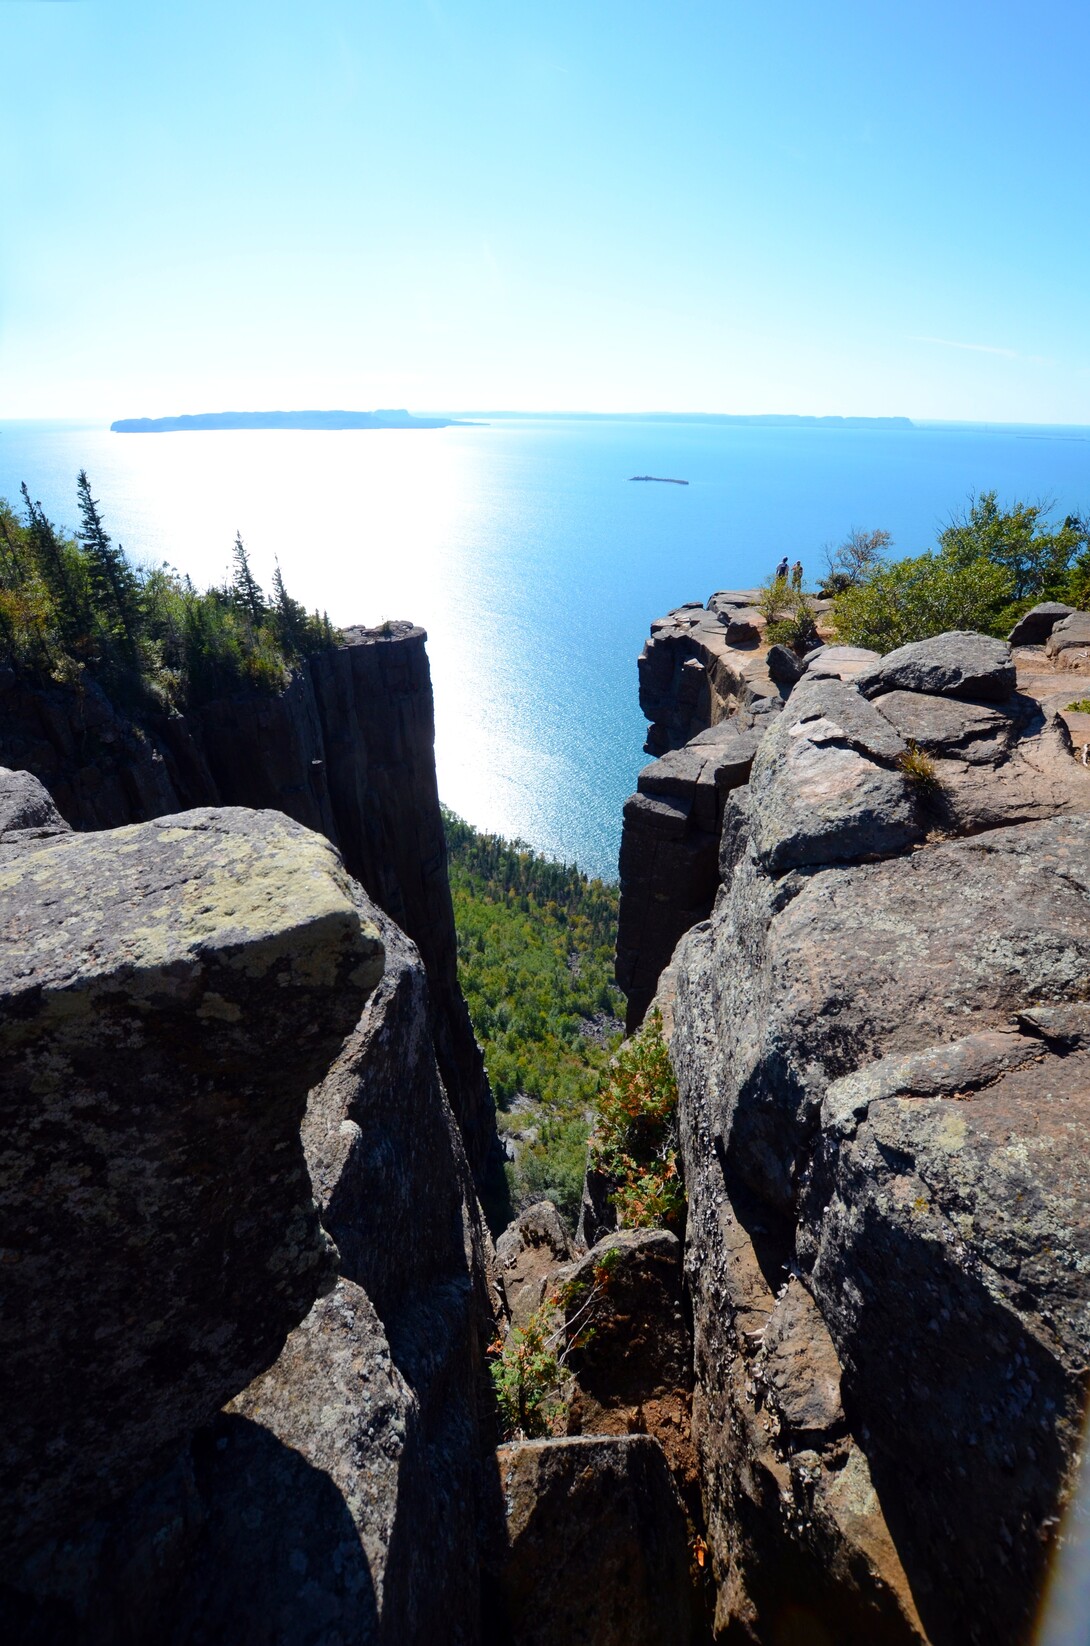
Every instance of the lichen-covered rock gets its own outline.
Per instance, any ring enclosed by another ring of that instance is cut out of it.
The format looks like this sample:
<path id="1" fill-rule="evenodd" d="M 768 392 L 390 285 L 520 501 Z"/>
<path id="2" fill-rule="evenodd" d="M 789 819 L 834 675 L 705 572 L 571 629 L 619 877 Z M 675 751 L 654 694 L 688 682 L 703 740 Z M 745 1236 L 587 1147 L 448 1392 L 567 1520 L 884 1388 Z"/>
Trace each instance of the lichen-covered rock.
<path id="1" fill-rule="evenodd" d="M 660 1447 L 648 1436 L 634 1435 L 512 1443 L 499 1449 L 496 1459 L 507 1512 L 507 1548 L 496 1556 L 497 1598 L 503 1614 L 495 1620 L 494 1637 L 516 1646 L 685 1646 L 693 1619 L 684 1515 Z"/>
<path id="2" fill-rule="evenodd" d="M 950 631 L 928 639 L 908 644 L 888 653 L 868 672 L 857 676 L 856 685 L 867 695 L 900 690 L 949 695 L 961 698 L 1003 701 L 1015 690 L 1016 672 L 1008 642 L 969 631 Z"/>
<path id="3" fill-rule="evenodd" d="M 897 1526 L 902 1557 L 909 1572 L 927 1576 L 918 1603 L 935 1641 L 1020 1640 L 1032 1609 L 1032 1574 L 1039 1573 L 1068 1467 L 1079 1446 L 1090 1340 L 1090 1055 L 1008 1030 L 877 1064 L 830 1088 L 818 1192 L 809 1222 L 815 1289 L 853 1391 L 856 1422 L 866 1428 L 871 1471 Z"/>
<path id="4" fill-rule="evenodd" d="M 20 1485 L 4 1502 L 5 1558 L 15 1561 L 40 1537 L 62 1533 L 166 1464 L 188 1434 L 275 1358 L 287 1334 L 332 1280 L 333 1249 L 319 1224 L 298 1132 L 307 1089 L 324 1072 L 382 971 L 383 947 L 365 901 L 329 843 L 276 813 L 190 812 L 106 834 L 64 835 L 28 845 L 0 864 L 0 908 L 6 940 L 0 964 L 0 1045 L 3 1128 L 0 1183 L 5 1292 L 2 1344 L 5 1424 L 0 1444 L 6 1474 Z"/>
<path id="5" fill-rule="evenodd" d="M 748 840 L 757 798 L 740 808 L 729 881 L 708 924 L 681 944 L 671 1050 L 679 1080 L 683 1155 L 689 1206 L 686 1270 L 692 1287 L 698 1374 L 693 1413 L 719 1598 L 718 1629 L 746 1628 L 759 1640 L 789 1600 L 839 1641 L 1023 1642 L 1042 1573 L 1048 1524 L 1060 1511 L 1082 1398 L 1090 1210 L 1085 1188 L 1083 1033 L 1079 1010 L 1090 972 L 1090 783 L 1083 782 L 1081 812 L 937 844 L 885 861 L 771 878 Z M 789 1283 L 777 1301 L 775 1275 Z"/>
<path id="6" fill-rule="evenodd" d="M 363 1290 L 342 1279 L 290 1335 L 276 1363 L 237 1397 L 195 1444 L 195 1469 L 203 1510 L 201 1530 L 186 1563 L 185 1579 L 169 1615 L 159 1620 L 160 1638 L 176 1646 L 272 1637 L 300 1646 L 326 1646 L 332 1629 L 355 1646 L 420 1638 L 393 1625 L 409 1621 L 398 1585 L 400 1551 L 395 1533 L 405 1461 L 416 1441 L 417 1401 L 391 1356 L 382 1324 Z"/>
<path id="7" fill-rule="evenodd" d="M 457 977 L 455 930 L 434 764 L 434 709 L 424 629 L 400 620 L 375 629 L 351 628 L 341 644 L 302 662 L 280 692 L 242 691 L 182 715 L 130 717 L 110 703 L 100 686 L 88 678 L 73 686 L 33 681 L 0 667 L 0 763 L 32 773 L 45 785 L 65 820 L 80 830 L 111 828 L 206 805 L 272 808 L 325 835 L 342 852 L 347 870 L 418 945 L 429 977 L 436 1056 L 479 1184 L 497 1187 L 502 1174 L 492 1098 Z"/>

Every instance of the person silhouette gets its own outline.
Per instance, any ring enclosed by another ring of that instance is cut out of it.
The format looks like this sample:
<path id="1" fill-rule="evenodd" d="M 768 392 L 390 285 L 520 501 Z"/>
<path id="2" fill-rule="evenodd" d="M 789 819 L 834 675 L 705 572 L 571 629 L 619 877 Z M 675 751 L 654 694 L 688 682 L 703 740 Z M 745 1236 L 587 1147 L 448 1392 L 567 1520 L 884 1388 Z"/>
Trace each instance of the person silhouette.
<path id="1" fill-rule="evenodd" d="M 803 575 L 803 569 L 801 560 L 796 560 L 791 570 L 791 584 L 793 589 L 801 592 Z"/>
<path id="2" fill-rule="evenodd" d="M 775 577 L 777 580 L 782 579 L 786 579 L 788 575 L 789 565 L 788 557 L 785 555 L 778 564 L 776 568 Z"/>

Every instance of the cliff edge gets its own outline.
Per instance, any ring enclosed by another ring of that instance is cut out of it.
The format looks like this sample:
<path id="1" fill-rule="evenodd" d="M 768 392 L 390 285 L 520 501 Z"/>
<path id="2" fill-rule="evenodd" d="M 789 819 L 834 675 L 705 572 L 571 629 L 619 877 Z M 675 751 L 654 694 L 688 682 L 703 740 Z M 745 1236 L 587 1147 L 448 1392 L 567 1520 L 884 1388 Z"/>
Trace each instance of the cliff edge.
<path id="1" fill-rule="evenodd" d="M 1064 646 L 1020 648 L 976 634 L 946 634 L 877 659 L 818 650 L 769 713 L 746 780 L 723 782 L 716 882 L 705 914 L 681 939 L 660 986 L 679 1085 L 681 1145 L 689 1203 L 685 1268 L 695 1330 L 694 1426 L 716 1593 L 716 1639 L 830 1638 L 839 1642 L 1024 1643 L 1029 1639 L 1078 1449 L 1090 1353 L 1090 772 L 1075 754 L 1064 706 L 1080 695 L 1079 623 L 1065 617 Z M 701 660 L 705 717 L 722 660 Z M 753 680 L 734 696 L 737 718 L 753 712 Z M 646 970 L 658 970 L 663 922 L 643 926 L 658 947 Z M 699 731 L 680 753 L 708 760 Z"/>

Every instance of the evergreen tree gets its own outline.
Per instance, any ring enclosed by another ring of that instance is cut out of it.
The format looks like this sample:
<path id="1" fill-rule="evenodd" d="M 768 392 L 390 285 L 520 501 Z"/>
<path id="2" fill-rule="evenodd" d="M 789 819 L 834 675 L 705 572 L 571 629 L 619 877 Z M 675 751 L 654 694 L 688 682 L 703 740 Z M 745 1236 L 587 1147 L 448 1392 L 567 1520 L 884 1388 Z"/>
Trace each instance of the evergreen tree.
<path id="1" fill-rule="evenodd" d="M 290 654 L 297 656 L 304 655 L 307 647 L 309 621 L 304 607 L 290 596 L 286 590 L 278 560 L 274 569 L 273 588 L 278 631 L 281 643 Z"/>
<path id="2" fill-rule="evenodd" d="M 108 632 L 115 636 L 120 631 L 131 658 L 135 658 L 140 629 L 140 583 L 119 545 L 115 547 L 103 524 L 97 500 L 93 499 L 87 472 L 81 468 L 77 481 L 77 494 L 83 529 L 76 534 L 87 550 L 92 601 Z"/>
<path id="3" fill-rule="evenodd" d="M 255 629 L 260 625 L 266 610 L 263 593 L 252 573 L 247 554 L 240 534 L 237 530 L 232 555 L 234 566 L 234 574 L 231 586 L 231 596 L 238 609 L 244 614 Z"/>

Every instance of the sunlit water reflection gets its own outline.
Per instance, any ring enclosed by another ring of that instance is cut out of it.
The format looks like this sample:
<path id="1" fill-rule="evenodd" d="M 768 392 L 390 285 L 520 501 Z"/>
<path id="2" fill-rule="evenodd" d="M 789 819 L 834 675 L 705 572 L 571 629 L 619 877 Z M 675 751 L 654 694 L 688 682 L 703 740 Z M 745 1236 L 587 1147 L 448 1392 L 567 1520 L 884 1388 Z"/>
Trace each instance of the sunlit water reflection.
<path id="1" fill-rule="evenodd" d="M 619 422 L 520 420 L 436 431 L 230 431 L 151 436 L 115 436 L 99 427 L 0 424 L 0 494 L 15 498 L 22 478 L 60 524 L 75 523 L 75 471 L 86 466 L 112 533 L 139 560 L 170 562 L 202 585 L 224 579 L 238 528 L 267 587 L 277 557 L 290 592 L 343 624 L 405 616 L 427 627 L 436 697 L 438 769 L 442 798 L 466 817 L 608 876 L 615 872 L 622 803 L 644 761 L 634 662 L 651 619 L 672 605 L 762 577 L 782 552 L 818 567 L 820 546 L 855 525 L 886 525 L 903 552 L 918 551 L 971 488 L 1056 498 L 1064 512 L 1090 503 L 1090 444 L 1084 438 L 1039 438 L 1044 431 L 858 430 Z M 687 478 L 689 487 L 629 484 L 628 476 L 647 473 Z"/>

